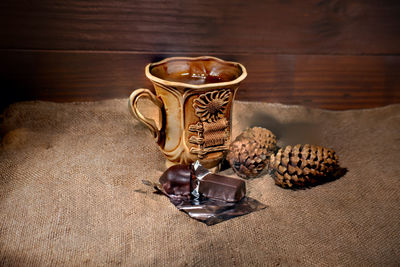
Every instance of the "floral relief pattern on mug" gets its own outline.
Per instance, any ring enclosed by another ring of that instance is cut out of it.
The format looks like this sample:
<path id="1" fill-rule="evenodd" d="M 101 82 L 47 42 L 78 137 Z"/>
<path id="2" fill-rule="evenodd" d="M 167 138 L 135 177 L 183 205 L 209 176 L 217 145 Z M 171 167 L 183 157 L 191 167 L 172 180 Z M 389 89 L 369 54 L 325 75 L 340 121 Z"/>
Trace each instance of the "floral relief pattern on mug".
<path id="1" fill-rule="evenodd" d="M 229 90 L 215 90 L 201 95 L 193 101 L 193 106 L 195 110 L 195 114 L 199 117 L 201 121 L 211 122 L 215 122 L 220 119 L 224 117 L 224 112 L 228 104 L 231 93 Z"/>
<path id="2" fill-rule="evenodd" d="M 189 131 L 197 133 L 189 138 L 189 142 L 196 146 L 190 148 L 190 152 L 198 155 L 199 158 L 203 158 L 208 153 L 226 150 L 228 147 L 226 143 L 228 139 L 229 133 L 227 130 L 229 123 L 224 114 L 232 93 L 227 88 L 222 90 L 216 90 L 202 94 L 193 100 L 193 106 L 196 116 L 199 117 L 200 121 L 189 126 Z"/>

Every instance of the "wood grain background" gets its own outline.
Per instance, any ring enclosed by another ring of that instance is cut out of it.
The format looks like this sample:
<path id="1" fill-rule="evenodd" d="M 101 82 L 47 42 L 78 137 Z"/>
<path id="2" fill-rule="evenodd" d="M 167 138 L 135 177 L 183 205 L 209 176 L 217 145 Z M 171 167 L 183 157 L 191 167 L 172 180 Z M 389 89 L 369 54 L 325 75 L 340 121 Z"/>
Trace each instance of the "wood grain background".
<path id="1" fill-rule="evenodd" d="M 277 102 L 333 109 L 369 108 L 400 102 L 400 1 L 357 0 L 247 1 L 230 0 L 200 1 L 167 0 L 143 1 L 46 0 L 40 1 L 4 0 L 0 2 L 0 53 L 1 57 L 0 78 L 3 93 L 2 106 L 14 101 L 36 99 L 59 101 L 81 101 L 120 97 L 127 97 L 132 90 L 139 87 L 152 87 L 144 75 L 144 65 L 171 56 L 191 56 L 210 55 L 243 63 L 250 74 L 239 90 L 237 98 L 243 100 Z"/>

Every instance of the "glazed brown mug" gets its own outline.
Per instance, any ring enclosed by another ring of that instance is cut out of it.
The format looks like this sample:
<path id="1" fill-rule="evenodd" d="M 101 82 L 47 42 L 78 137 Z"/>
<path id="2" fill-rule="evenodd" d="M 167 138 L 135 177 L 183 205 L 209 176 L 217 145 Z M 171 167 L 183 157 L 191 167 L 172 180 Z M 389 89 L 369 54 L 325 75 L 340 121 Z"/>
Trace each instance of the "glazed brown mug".
<path id="1" fill-rule="evenodd" d="M 147 89 L 138 89 L 132 92 L 129 101 L 129 109 L 137 119 L 149 128 L 161 150 L 167 159 L 166 163 L 167 167 L 180 163 L 189 164 L 198 160 L 207 168 L 218 167 L 225 155 L 231 140 L 231 120 L 233 100 L 240 83 L 247 75 L 245 67 L 239 63 L 226 61 L 211 56 L 203 56 L 194 58 L 186 57 L 176 57 L 168 58 L 159 62 L 148 64 L 145 68 L 146 77 L 152 82 L 155 89 L 156 95 Z M 160 110 L 159 128 L 154 120 L 145 117 L 138 109 L 138 102 L 141 97 L 150 99 Z"/>

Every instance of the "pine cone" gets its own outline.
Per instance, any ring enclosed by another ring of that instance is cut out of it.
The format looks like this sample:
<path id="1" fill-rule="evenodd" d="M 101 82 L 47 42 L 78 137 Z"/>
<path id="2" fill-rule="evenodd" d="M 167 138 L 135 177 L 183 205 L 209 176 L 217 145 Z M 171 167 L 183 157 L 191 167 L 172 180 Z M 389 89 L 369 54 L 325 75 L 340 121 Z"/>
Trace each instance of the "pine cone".
<path id="1" fill-rule="evenodd" d="M 253 139 L 260 144 L 262 144 L 270 153 L 271 155 L 276 149 L 276 137 L 272 132 L 267 129 L 260 127 L 253 127 L 245 130 L 241 135 L 242 136 L 251 139 Z"/>
<path id="2" fill-rule="evenodd" d="M 284 188 L 296 188 L 310 186 L 316 184 L 332 179 L 336 172 L 339 168 L 338 157 L 333 150 L 319 146 L 309 145 L 310 144 L 302 145 L 299 144 L 295 146 L 288 146 L 283 149 L 279 149 L 276 155 L 271 156 L 270 166 L 273 171 L 273 174 L 276 184 Z"/>
<path id="3" fill-rule="evenodd" d="M 276 147 L 276 137 L 268 130 L 259 127 L 255 127 L 247 130 L 237 137 L 231 144 L 226 158 L 237 175 L 243 178 L 250 178 L 255 177 L 260 174 L 265 167 L 268 166 L 270 156 L 274 151 Z M 252 129 L 257 128 L 256 131 Z"/>

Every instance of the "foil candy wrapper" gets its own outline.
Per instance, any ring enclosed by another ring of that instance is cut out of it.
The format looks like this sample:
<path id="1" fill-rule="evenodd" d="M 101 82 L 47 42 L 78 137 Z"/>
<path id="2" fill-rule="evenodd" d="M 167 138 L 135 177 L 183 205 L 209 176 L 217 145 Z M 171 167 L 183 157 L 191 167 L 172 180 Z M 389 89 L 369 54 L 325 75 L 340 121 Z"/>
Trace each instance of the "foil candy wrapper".
<path id="1" fill-rule="evenodd" d="M 186 213 L 192 218 L 204 223 L 210 226 L 230 219 L 248 214 L 255 211 L 261 210 L 266 208 L 267 206 L 254 199 L 248 197 L 244 197 L 238 202 L 228 202 L 220 200 L 204 198 L 187 200 L 181 199 L 170 199 L 171 203 L 175 205 L 177 209 Z"/>

